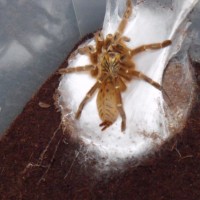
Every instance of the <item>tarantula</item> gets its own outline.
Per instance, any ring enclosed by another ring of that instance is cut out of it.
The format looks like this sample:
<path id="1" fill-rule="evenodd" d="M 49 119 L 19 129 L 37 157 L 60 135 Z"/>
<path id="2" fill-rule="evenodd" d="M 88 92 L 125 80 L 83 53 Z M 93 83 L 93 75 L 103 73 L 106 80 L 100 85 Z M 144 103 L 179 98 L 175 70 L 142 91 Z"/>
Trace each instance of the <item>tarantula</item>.
<path id="1" fill-rule="evenodd" d="M 122 35 L 127 25 L 129 19 L 132 13 L 132 0 L 127 0 L 126 7 L 123 17 L 119 25 L 115 34 L 108 34 L 104 39 L 102 32 L 100 31 L 94 34 L 95 43 L 95 47 L 89 45 L 79 49 L 78 52 L 81 54 L 86 54 L 90 57 L 91 64 L 83 66 L 79 66 L 72 68 L 59 69 L 59 73 L 63 74 L 76 72 L 89 71 L 91 75 L 97 79 L 96 83 L 90 89 L 83 100 L 80 104 L 77 112 L 75 116 L 76 119 L 79 119 L 82 111 L 86 103 L 90 99 L 97 89 L 99 89 L 97 97 L 97 104 L 98 112 L 102 122 L 99 126 L 102 127 L 102 131 L 107 128 L 115 122 L 119 114 L 122 118 L 121 127 L 121 131 L 124 131 L 126 128 L 126 115 L 124 110 L 122 101 L 121 92 L 126 91 L 126 82 L 130 81 L 135 77 L 139 78 L 147 82 L 156 88 L 162 91 L 162 86 L 141 72 L 136 70 L 135 65 L 132 59 L 134 56 L 146 50 L 154 50 L 163 48 L 168 46 L 171 44 L 171 40 L 166 40 L 161 43 L 156 43 L 143 45 L 133 49 L 128 48 L 125 43 L 131 40 L 127 37 Z"/>

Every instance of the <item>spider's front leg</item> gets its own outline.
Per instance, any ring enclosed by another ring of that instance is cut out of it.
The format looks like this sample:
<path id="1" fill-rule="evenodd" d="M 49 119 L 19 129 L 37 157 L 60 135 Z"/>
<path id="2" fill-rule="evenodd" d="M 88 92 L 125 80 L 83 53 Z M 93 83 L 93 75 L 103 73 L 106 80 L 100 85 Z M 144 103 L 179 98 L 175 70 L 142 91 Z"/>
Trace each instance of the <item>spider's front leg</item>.
<path id="1" fill-rule="evenodd" d="M 96 65 L 98 61 L 98 55 L 99 55 L 102 48 L 103 42 L 105 41 L 102 41 L 103 37 L 101 32 L 97 32 L 99 33 L 96 33 L 95 37 L 96 43 L 96 49 L 92 46 L 91 45 L 83 47 L 79 49 L 78 50 L 79 53 L 83 55 L 84 54 L 88 55 L 90 60 L 93 65 Z M 91 73 L 92 76 L 95 77 L 98 75 L 98 68 L 95 68 L 95 70 L 92 70 Z"/>
<path id="2" fill-rule="evenodd" d="M 122 35 L 125 29 L 129 19 L 132 13 L 132 0 L 127 0 L 125 13 L 124 14 L 122 20 L 119 25 L 117 31 L 119 34 L 120 35 Z"/>
<path id="3" fill-rule="evenodd" d="M 89 45 L 78 49 L 78 53 L 82 55 L 88 55 L 92 64 L 94 65 L 97 64 L 97 60 L 98 54 L 96 50 L 96 48 L 95 48 L 91 45 Z"/>
<path id="4" fill-rule="evenodd" d="M 131 57 L 137 54 L 147 50 L 155 50 L 167 47 L 167 46 L 171 45 L 172 41 L 171 43 L 171 40 L 166 40 L 161 43 L 154 43 L 140 46 L 136 48 L 131 50 L 130 53 Z"/>
<path id="5" fill-rule="evenodd" d="M 78 49 L 78 53 L 82 55 L 87 54 L 94 54 L 95 52 L 95 48 L 91 45 L 87 45 L 89 46 L 85 46 Z"/>
<path id="6" fill-rule="evenodd" d="M 99 31 L 94 34 L 95 35 L 96 49 L 96 53 L 99 54 L 102 52 L 102 48 L 104 44 L 104 40 L 103 35 L 101 31 Z"/>

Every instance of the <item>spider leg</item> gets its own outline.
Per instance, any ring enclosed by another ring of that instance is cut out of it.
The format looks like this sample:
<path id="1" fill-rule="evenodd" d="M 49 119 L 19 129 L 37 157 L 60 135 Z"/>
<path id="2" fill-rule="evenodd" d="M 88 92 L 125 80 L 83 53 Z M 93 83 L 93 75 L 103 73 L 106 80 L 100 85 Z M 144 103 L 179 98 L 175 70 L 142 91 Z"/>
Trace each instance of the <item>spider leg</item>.
<path id="1" fill-rule="evenodd" d="M 108 34 L 106 37 L 106 38 L 104 42 L 104 48 L 106 49 L 110 48 L 109 47 L 113 42 L 113 35 L 112 34 Z"/>
<path id="2" fill-rule="evenodd" d="M 136 70 L 134 70 L 135 66 L 134 63 L 130 63 L 132 62 L 128 63 L 126 64 L 128 65 L 123 64 L 122 66 L 121 64 L 121 67 L 118 73 L 118 75 L 125 79 L 125 80 L 130 81 L 132 80 L 132 76 L 134 76 L 130 73 Z"/>
<path id="3" fill-rule="evenodd" d="M 67 68 L 63 68 L 58 71 L 59 74 L 63 74 L 76 72 L 80 72 L 92 70 L 95 70 L 96 67 L 92 65 L 84 65 L 86 66 L 71 67 Z"/>
<path id="4" fill-rule="evenodd" d="M 126 128 L 126 115 L 124 110 L 123 105 L 120 88 L 120 84 L 117 82 L 119 82 L 117 78 L 114 83 L 115 87 L 116 97 L 117 107 L 120 115 L 122 119 L 121 128 L 122 133 Z"/>
<path id="5" fill-rule="evenodd" d="M 99 86 L 99 82 L 97 81 L 93 86 L 87 93 L 85 97 L 80 104 L 77 112 L 76 113 L 75 118 L 78 119 L 80 118 L 81 113 L 83 109 L 83 108 L 87 102 L 92 96 L 96 90 Z"/>
<path id="6" fill-rule="evenodd" d="M 129 81 L 131 81 L 132 77 L 131 78 L 130 74 L 126 74 L 125 72 L 121 71 L 119 71 L 118 74 L 120 76 L 126 80 Z"/>
<path id="7" fill-rule="evenodd" d="M 112 45 L 113 49 L 121 54 L 125 55 L 129 55 L 130 53 L 130 49 L 122 42 L 118 43 L 120 42 L 117 43 Z"/>
<path id="8" fill-rule="evenodd" d="M 104 80 L 108 77 L 103 77 L 105 78 L 101 78 L 97 80 L 97 81 L 87 93 L 85 97 L 80 104 L 77 112 L 76 113 L 75 118 L 78 119 L 79 119 L 82 111 L 85 105 L 92 96 L 98 87 L 102 84 L 103 80 Z"/>
<path id="9" fill-rule="evenodd" d="M 113 44 L 117 44 L 118 42 L 124 44 L 124 42 L 130 42 L 130 38 L 126 36 L 122 36 L 119 32 L 116 32 L 113 37 L 113 41 L 112 42 Z"/>
<path id="10" fill-rule="evenodd" d="M 99 32 L 95 33 L 95 38 L 96 46 L 96 50 L 97 54 L 101 53 L 102 52 L 102 48 L 104 43 L 103 34 L 102 35 L 101 31 L 97 31 Z"/>
<path id="11" fill-rule="evenodd" d="M 78 53 L 82 55 L 90 53 L 94 53 L 95 51 L 94 47 L 91 45 L 87 45 L 89 46 L 82 47 L 78 49 Z"/>
<path id="12" fill-rule="evenodd" d="M 163 88 L 162 87 L 159 83 L 156 82 L 152 79 L 147 76 L 141 72 L 137 71 L 133 71 L 131 72 L 130 72 L 132 76 L 135 76 L 147 82 L 159 90 L 162 91 Z"/>
<path id="13" fill-rule="evenodd" d="M 97 62 L 97 54 L 98 56 L 96 49 L 91 45 L 89 45 L 78 49 L 78 53 L 82 55 L 86 55 L 85 54 L 89 56 L 90 60 L 92 63 L 93 64 L 95 65 Z"/>
<path id="14" fill-rule="evenodd" d="M 119 25 L 117 31 L 120 35 L 122 35 L 126 27 L 128 20 L 132 13 L 132 0 L 127 0 L 126 6 L 126 10 L 123 16 L 122 20 Z"/>
<path id="15" fill-rule="evenodd" d="M 120 90 L 121 91 L 125 91 L 127 88 L 126 84 L 124 82 L 122 79 L 122 78 L 119 77 L 118 82 L 119 80 Z"/>
<path id="16" fill-rule="evenodd" d="M 131 57 L 137 54 L 147 50 L 155 50 L 167 47 L 167 46 L 171 45 L 172 41 L 171 43 L 171 40 L 166 40 L 161 43 L 155 43 L 151 44 L 143 45 L 131 50 L 130 53 Z"/>
<path id="17" fill-rule="evenodd" d="M 142 79 L 147 82 L 149 83 L 157 89 L 163 92 L 163 94 L 171 105 L 172 105 L 172 102 L 169 96 L 162 86 L 158 83 L 154 81 L 150 78 L 141 72 L 137 71 L 133 71 L 135 72 L 132 72 L 132 75 Z"/>
<path id="18" fill-rule="evenodd" d="M 125 58 L 120 64 L 121 69 L 122 69 L 126 71 L 126 70 L 130 69 L 134 70 L 135 69 L 135 65 L 132 61 L 131 59 L 127 59 Z"/>

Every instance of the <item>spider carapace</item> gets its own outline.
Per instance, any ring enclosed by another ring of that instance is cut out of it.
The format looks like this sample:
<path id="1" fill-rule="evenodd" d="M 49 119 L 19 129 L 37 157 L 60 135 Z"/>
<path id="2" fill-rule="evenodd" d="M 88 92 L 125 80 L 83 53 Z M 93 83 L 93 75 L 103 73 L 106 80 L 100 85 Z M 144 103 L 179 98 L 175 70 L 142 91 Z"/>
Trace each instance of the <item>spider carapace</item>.
<path id="1" fill-rule="evenodd" d="M 149 50 L 154 50 L 163 48 L 168 46 L 171 44 L 171 40 L 166 40 L 160 43 L 156 43 L 143 45 L 133 49 L 127 48 L 126 42 L 130 41 L 129 37 L 123 36 L 124 31 L 128 23 L 128 21 L 132 13 L 132 0 L 127 0 L 126 9 L 117 29 L 114 34 L 108 34 L 105 38 L 101 31 L 94 34 L 95 46 L 89 45 L 78 49 L 79 54 L 85 54 L 89 56 L 91 64 L 83 66 L 72 67 L 58 70 L 60 74 L 72 73 L 73 72 L 89 71 L 93 77 L 97 79 L 96 83 L 90 89 L 83 100 L 80 104 L 78 110 L 76 114 L 76 120 L 80 117 L 82 111 L 85 105 L 95 92 L 98 88 L 97 102 L 97 106 L 99 115 L 102 121 L 100 125 L 103 131 L 104 130 L 114 123 L 120 114 L 122 119 L 121 126 L 121 131 L 124 131 L 126 128 L 126 115 L 123 107 L 123 103 L 121 93 L 126 90 L 126 83 L 130 81 L 135 77 L 143 80 L 147 82 L 156 88 L 162 91 L 162 86 L 158 83 L 154 81 L 143 73 L 139 71 L 137 71 L 133 60 L 134 56 L 144 51 Z"/>

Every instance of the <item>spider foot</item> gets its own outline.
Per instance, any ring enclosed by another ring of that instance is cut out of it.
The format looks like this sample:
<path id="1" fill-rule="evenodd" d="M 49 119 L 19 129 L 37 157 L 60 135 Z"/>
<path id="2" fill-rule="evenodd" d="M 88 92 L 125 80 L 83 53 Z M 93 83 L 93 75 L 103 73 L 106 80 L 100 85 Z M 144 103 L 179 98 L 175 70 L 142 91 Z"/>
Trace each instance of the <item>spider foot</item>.
<path id="1" fill-rule="evenodd" d="M 161 44 L 162 48 L 166 47 L 172 44 L 171 40 L 166 40 Z"/>
<path id="2" fill-rule="evenodd" d="M 112 125 L 112 122 L 108 121 L 105 121 L 103 122 L 98 126 L 102 127 L 101 131 L 103 131 L 108 128 L 108 127 Z"/>
<path id="3" fill-rule="evenodd" d="M 126 5 L 127 9 L 125 13 L 124 14 L 124 18 L 127 19 L 129 18 L 132 13 L 132 1 L 131 0 L 127 0 Z"/>
<path id="4" fill-rule="evenodd" d="M 162 90 L 161 90 L 163 94 L 164 100 L 166 100 L 167 105 L 170 106 L 174 106 L 174 105 L 171 99 L 168 94 L 164 89 L 162 86 Z"/>
<path id="5" fill-rule="evenodd" d="M 126 121 L 122 121 L 121 126 L 121 131 L 124 132 L 126 128 Z"/>
<path id="6" fill-rule="evenodd" d="M 78 110 L 75 116 L 75 119 L 79 119 L 81 114 L 81 111 Z"/>

